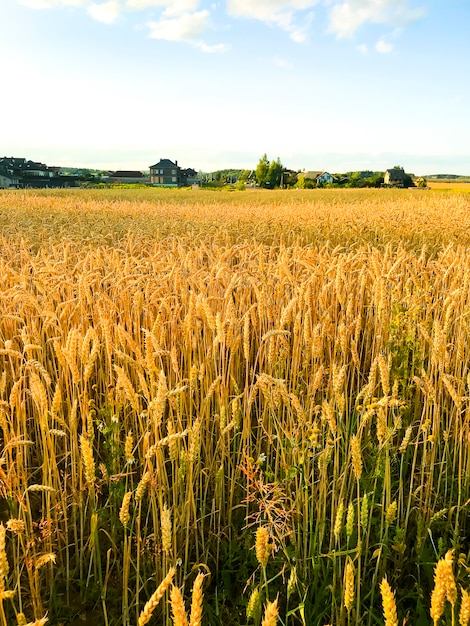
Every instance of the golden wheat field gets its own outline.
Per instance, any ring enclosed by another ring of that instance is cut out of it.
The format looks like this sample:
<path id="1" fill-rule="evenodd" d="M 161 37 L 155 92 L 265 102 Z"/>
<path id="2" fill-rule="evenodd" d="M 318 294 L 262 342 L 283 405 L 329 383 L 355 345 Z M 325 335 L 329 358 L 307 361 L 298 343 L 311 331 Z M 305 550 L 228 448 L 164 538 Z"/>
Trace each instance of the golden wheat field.
<path id="1" fill-rule="evenodd" d="M 341 626 L 386 624 L 467 625 L 470 618 L 470 195 L 456 191 L 360 190 L 218 192 L 115 189 L 0 193 L 0 626 L 54 624 L 213 626 Z"/>

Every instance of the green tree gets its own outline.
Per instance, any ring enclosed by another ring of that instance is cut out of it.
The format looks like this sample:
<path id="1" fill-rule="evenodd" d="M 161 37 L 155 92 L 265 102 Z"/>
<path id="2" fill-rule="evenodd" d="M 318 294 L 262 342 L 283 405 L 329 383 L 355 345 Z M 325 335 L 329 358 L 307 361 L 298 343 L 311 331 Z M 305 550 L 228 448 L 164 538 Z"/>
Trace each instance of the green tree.
<path id="1" fill-rule="evenodd" d="M 297 180 L 296 187 L 300 189 L 304 189 L 306 180 L 305 173 L 299 173 Z"/>
<path id="2" fill-rule="evenodd" d="M 269 163 L 266 152 L 261 158 L 257 166 L 256 171 L 256 179 L 258 186 L 264 187 L 268 179 Z"/>
<path id="3" fill-rule="evenodd" d="M 271 161 L 269 165 L 267 176 L 267 183 L 269 183 L 269 187 L 272 188 L 279 187 L 281 183 L 281 179 L 283 171 L 283 166 L 279 158 L 275 161 Z"/>
<path id="4" fill-rule="evenodd" d="M 245 169 L 245 170 L 242 171 L 239 178 L 239 182 L 243 183 L 247 183 L 246 182 L 250 174 L 250 170 Z"/>

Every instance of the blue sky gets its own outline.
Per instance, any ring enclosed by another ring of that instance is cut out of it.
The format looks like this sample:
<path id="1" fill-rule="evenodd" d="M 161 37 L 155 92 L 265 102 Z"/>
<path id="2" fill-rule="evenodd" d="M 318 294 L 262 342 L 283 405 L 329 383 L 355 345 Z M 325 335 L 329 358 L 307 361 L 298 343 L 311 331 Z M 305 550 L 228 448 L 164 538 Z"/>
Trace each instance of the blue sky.
<path id="1" fill-rule="evenodd" d="M 181 166 L 209 171 L 229 167 L 254 168 L 263 152 L 293 169 L 340 171 L 387 168 L 399 164 L 415 174 L 447 173 L 470 174 L 470 0 L 158 0 L 1 0 L 0 25 L 0 54 L 2 61 L 0 112 L 0 156 L 22 156 L 49 164 L 116 169 L 145 169 L 162 158 L 176 159 Z"/>

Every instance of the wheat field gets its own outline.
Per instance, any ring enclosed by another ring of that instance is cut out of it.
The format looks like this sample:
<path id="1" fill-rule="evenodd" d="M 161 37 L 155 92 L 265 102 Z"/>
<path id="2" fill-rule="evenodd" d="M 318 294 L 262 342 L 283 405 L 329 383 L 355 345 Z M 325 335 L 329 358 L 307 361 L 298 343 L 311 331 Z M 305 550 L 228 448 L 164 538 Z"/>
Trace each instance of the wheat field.
<path id="1" fill-rule="evenodd" d="M 229 192 L 98 190 L 0 192 L 0 626 L 34 624 L 170 625 L 325 625 L 467 624 L 469 620 L 470 388 L 470 196 L 466 193 L 400 190 Z"/>

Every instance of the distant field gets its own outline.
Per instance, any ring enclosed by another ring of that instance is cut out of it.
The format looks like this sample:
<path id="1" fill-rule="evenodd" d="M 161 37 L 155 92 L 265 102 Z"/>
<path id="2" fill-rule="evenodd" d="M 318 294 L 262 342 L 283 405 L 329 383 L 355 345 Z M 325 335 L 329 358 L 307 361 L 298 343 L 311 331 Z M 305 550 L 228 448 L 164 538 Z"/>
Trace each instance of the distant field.
<path id="1" fill-rule="evenodd" d="M 432 189 L 439 190 L 449 190 L 466 192 L 470 192 L 470 182 L 460 182 L 450 181 L 446 182 L 438 181 L 433 181 L 427 180 L 427 186 Z"/>
<path id="2" fill-rule="evenodd" d="M 470 584 L 470 195 L 460 190 L 339 190 L 226 192 L 146 190 L 0 191 L 0 625 L 38 623 L 47 612 L 50 624 L 72 626 L 82 623 L 111 626 L 180 625 L 203 626 L 261 626 L 284 626 L 383 625 L 382 597 L 388 608 L 388 624 L 456 624 Z M 182 602 L 193 611 L 186 621 Z"/>

